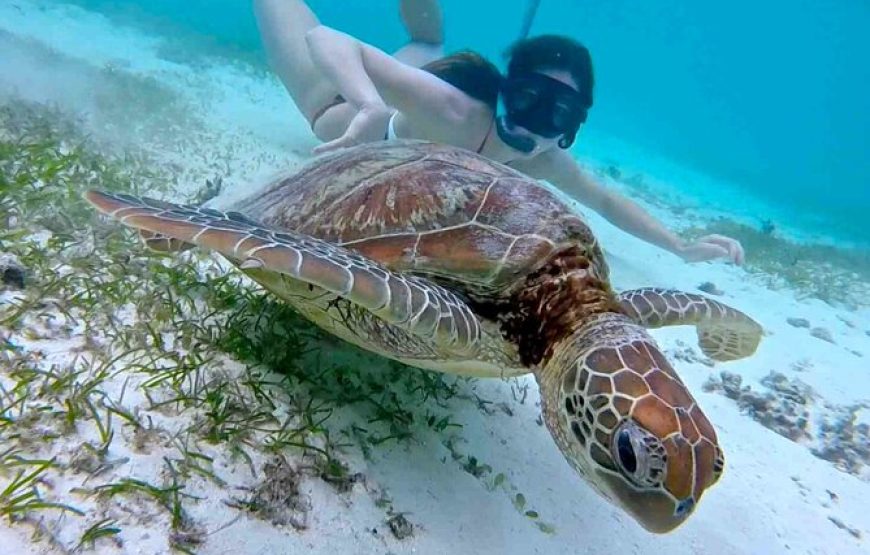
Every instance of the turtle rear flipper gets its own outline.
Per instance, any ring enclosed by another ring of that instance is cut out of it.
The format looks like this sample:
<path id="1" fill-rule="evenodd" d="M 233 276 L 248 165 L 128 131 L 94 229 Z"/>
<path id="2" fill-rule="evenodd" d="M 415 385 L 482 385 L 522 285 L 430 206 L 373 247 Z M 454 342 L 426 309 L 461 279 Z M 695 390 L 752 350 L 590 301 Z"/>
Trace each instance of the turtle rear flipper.
<path id="1" fill-rule="evenodd" d="M 717 301 L 701 295 L 674 290 L 654 288 L 644 288 L 622 292 L 618 297 L 621 306 L 626 314 L 636 322 L 648 328 L 655 328 L 676 325 L 695 325 L 698 335 L 699 345 L 705 355 L 715 360 L 725 361 L 735 360 L 752 355 L 757 348 L 762 336 L 762 327 L 744 313 Z"/>
<path id="2" fill-rule="evenodd" d="M 394 273 L 382 265 L 348 249 L 301 233 L 270 230 L 238 212 L 223 212 L 208 208 L 178 205 L 152 199 L 89 190 L 84 197 L 100 211 L 145 234 L 146 241 L 158 239 L 168 245 L 196 245 L 216 250 L 245 270 L 264 270 L 282 274 L 342 297 L 366 309 L 386 322 L 437 344 L 456 353 L 473 354 L 479 347 L 481 331 L 480 321 L 465 302 L 452 292 L 422 278 Z"/>

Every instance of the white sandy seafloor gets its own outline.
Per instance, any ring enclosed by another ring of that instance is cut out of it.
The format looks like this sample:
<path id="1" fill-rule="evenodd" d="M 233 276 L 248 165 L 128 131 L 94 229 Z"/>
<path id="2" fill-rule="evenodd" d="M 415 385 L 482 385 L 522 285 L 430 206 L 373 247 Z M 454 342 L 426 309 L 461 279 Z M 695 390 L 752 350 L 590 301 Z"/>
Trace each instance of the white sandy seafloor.
<path id="1" fill-rule="evenodd" d="M 185 509 L 205 536 L 193 549 L 199 553 L 373 553 L 468 554 L 647 553 L 763 554 L 784 553 L 867 553 L 870 528 L 870 473 L 849 474 L 810 452 L 814 442 L 793 442 L 757 422 L 719 391 L 704 391 L 703 384 L 723 370 L 737 374 L 755 391 L 768 391 L 761 382 L 772 370 L 802 381 L 815 393 L 809 406 L 814 418 L 836 415 L 838 409 L 870 400 L 870 312 L 866 307 L 852 310 L 801 297 L 787 288 L 772 290 L 742 269 L 719 263 L 689 264 L 620 232 L 592 213 L 589 221 L 607 250 L 614 285 L 619 289 L 653 285 L 692 290 L 708 280 L 724 292 L 720 299 L 754 316 L 767 331 L 757 354 L 746 360 L 709 367 L 698 353 L 691 328 L 673 328 L 653 332 L 717 428 L 727 459 L 726 473 L 685 525 L 670 535 L 652 536 L 598 496 L 569 468 L 545 429 L 538 422 L 537 391 L 532 378 L 516 383 L 483 379 L 465 387 L 493 404 L 486 411 L 474 402 L 454 402 L 454 421 L 462 423 L 460 450 L 493 469 L 486 481 L 466 471 L 434 433 L 375 450 L 368 460 L 349 447 L 344 460 L 365 479 L 343 494 L 317 478 L 305 478 L 300 486 L 310 503 L 305 530 L 275 525 L 226 505 L 227 500 L 259 482 L 266 456 L 255 455 L 256 478 L 246 463 L 229 457 L 218 445 L 210 448 L 214 471 L 227 485 L 201 479 L 185 491 L 199 497 L 185 501 Z M 118 146 L 129 140 L 163 163 L 176 165 L 182 178 L 197 184 L 220 174 L 228 187 L 220 203 L 242 195 L 276 171 L 293 169 L 316 143 L 276 79 L 221 62 L 193 66 L 160 58 L 161 41 L 140 31 L 116 26 L 100 15 L 53 3 L 12 0 L 0 3 L 0 96 L 13 94 L 83 114 L 94 139 Z M 84 528 L 102 518 L 112 518 L 120 529 L 116 537 L 96 541 L 97 553 L 170 553 L 168 514 L 152 504 L 115 497 L 107 504 L 95 504 L 70 490 L 82 486 L 83 476 L 68 472 L 52 479 L 49 499 L 83 508 L 85 516 L 46 512 L 39 517 L 60 543 L 33 542 L 33 523 L 0 522 L 0 553 L 34 553 L 71 551 Z M 136 119 L 114 123 L 92 102 L 97 88 L 105 86 L 96 71 L 109 65 L 116 71 L 154 77 L 188 98 L 204 126 L 194 130 L 137 128 Z M 99 478 L 104 481 L 131 478 L 157 480 L 168 448 L 156 442 L 146 454 L 132 448 L 133 437 L 118 424 L 109 456 L 127 460 Z M 385 498 L 415 526 L 412 535 L 400 540 L 391 533 L 381 499 Z M 65 342 L 14 340 L 25 348 L 44 350 L 48 360 L 65 361 L 74 338 Z M 833 342 L 822 340 L 786 321 L 797 316 L 829 331 Z M 49 448 L 62 458 L 88 437 L 62 437 Z M 191 425 L 183 414 L 159 419 L 167 431 Z M 650 209 L 674 226 L 684 223 L 662 206 Z M 131 411 L 142 398 L 129 383 L 125 403 Z M 533 509 L 552 531 L 542 531 L 524 511 Z M 123 374 L 104 387 L 111 394 L 124 388 Z M 531 384 L 523 403 L 513 394 L 523 382 Z M 63 54 L 50 59 L 38 54 L 42 46 Z M 866 409 L 857 411 L 858 422 L 870 421 Z M 505 475 L 500 487 L 492 487 L 493 475 Z M 376 358 L 361 357 L 359 364 L 378 365 Z M 521 511 L 516 508 L 518 492 L 526 501 Z M 0 476 L 0 489 L 10 477 Z"/>

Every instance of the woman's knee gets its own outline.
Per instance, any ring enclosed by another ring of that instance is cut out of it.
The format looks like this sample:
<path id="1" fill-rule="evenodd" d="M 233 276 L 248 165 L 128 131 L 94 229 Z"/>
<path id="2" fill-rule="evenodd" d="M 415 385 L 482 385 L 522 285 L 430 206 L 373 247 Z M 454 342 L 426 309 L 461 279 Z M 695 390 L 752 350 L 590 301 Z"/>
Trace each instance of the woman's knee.
<path id="1" fill-rule="evenodd" d="M 437 44 L 414 42 L 410 42 L 399 50 L 393 54 L 395 58 L 404 63 L 416 67 L 421 67 L 433 61 L 444 57 L 444 48 L 442 44 Z"/>

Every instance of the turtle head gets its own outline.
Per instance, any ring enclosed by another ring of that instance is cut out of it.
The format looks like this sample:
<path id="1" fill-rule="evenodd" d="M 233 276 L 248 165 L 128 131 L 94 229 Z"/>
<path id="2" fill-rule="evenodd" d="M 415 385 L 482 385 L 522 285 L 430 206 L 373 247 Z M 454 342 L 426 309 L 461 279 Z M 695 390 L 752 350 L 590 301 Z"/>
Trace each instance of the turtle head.
<path id="1" fill-rule="evenodd" d="M 723 470 L 724 458 L 713 427 L 646 331 L 618 313 L 605 313 L 593 316 L 579 328 L 556 344 L 536 375 L 540 385 L 545 422 L 568 461 L 598 492 L 633 516 L 645 529 L 656 533 L 669 532 L 685 521 L 692 512 L 705 490 L 718 480 Z"/>

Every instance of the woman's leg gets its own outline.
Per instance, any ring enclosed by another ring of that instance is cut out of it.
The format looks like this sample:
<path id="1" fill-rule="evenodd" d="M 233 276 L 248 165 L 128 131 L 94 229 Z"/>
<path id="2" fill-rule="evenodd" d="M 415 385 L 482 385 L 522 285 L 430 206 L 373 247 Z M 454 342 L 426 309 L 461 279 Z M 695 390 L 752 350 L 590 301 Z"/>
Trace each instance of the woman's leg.
<path id="1" fill-rule="evenodd" d="M 303 0 L 254 0 L 254 10 L 259 30 L 270 64 L 284 85 L 297 107 L 309 120 L 338 93 L 316 67 L 309 54 L 305 38 L 307 31 L 319 25 L 319 21 Z"/>
<path id="2" fill-rule="evenodd" d="M 443 15 L 440 4 L 438 0 L 400 0 L 400 14 L 404 25 L 410 36 L 410 42 L 394 53 L 395 57 L 407 64 L 417 67 L 421 67 L 434 60 L 444 56 L 443 44 L 444 40 Z"/>
<path id="3" fill-rule="evenodd" d="M 303 0 L 254 0 L 254 10 L 262 40 L 271 66 L 281 80 L 297 107 L 312 125 L 315 135 L 322 141 L 332 140 L 343 135 L 349 123 L 356 113 L 356 109 L 348 103 L 332 104 L 338 92 L 320 72 L 310 57 L 305 39 L 306 32 L 321 23 Z M 400 0 L 400 10 L 402 19 L 411 37 L 411 42 L 397 51 L 396 57 L 406 63 L 419 67 L 443 55 L 442 43 L 443 35 L 441 8 L 437 0 Z"/>
<path id="4" fill-rule="evenodd" d="M 400 0 L 400 13 L 402 21 L 410 37 L 409 43 L 394 52 L 393 56 L 400 61 L 415 67 L 421 67 L 444 56 L 443 43 L 443 17 L 439 0 Z M 357 110 L 348 104 L 344 103 L 327 108 L 317 120 L 313 130 L 322 141 L 332 140 L 343 135 Z"/>

